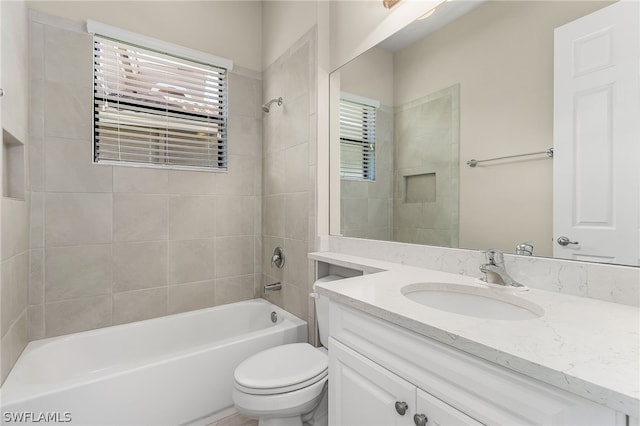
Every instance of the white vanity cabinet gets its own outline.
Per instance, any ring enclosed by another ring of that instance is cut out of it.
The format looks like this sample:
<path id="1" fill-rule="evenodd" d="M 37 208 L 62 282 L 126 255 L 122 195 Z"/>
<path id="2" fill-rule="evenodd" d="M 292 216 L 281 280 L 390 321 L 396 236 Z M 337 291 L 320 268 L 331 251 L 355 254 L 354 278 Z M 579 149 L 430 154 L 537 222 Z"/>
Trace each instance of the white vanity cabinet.
<path id="1" fill-rule="evenodd" d="M 329 365 L 331 377 L 329 382 L 330 425 L 366 426 L 437 425 L 459 425 L 480 426 L 481 424 L 463 413 L 423 391 L 414 385 L 345 346 L 334 339 L 330 339 Z"/>
<path id="2" fill-rule="evenodd" d="M 611 409 L 468 354 L 373 316 L 331 301 L 330 311 L 329 376 L 329 422 L 332 426 L 413 425 L 439 426 L 466 425 L 526 425 L 625 426 L 626 416 Z"/>

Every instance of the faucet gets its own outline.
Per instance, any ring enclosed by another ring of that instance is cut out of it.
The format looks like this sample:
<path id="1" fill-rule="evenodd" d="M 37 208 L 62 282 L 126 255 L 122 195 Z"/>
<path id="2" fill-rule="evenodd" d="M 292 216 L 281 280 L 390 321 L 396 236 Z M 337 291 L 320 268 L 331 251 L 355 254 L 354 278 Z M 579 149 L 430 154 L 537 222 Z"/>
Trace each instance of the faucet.
<path id="1" fill-rule="evenodd" d="M 502 251 L 495 249 L 490 249 L 484 252 L 488 263 L 480 265 L 480 269 L 485 275 L 485 281 L 488 282 L 487 275 L 488 272 L 492 272 L 499 276 L 505 286 L 524 287 L 523 285 L 517 282 L 507 273 L 504 261 L 504 256 Z"/>

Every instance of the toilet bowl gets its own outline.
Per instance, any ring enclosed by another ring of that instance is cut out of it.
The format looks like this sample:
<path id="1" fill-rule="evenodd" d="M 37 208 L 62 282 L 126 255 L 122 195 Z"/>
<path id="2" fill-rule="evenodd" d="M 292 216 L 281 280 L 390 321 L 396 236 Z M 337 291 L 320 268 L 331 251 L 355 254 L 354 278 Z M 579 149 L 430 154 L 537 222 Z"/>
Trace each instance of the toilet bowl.
<path id="1" fill-rule="evenodd" d="M 270 348 L 255 354 L 239 364 L 234 373 L 234 388 L 232 397 L 237 411 L 248 417 L 259 419 L 259 426 L 302 426 L 308 424 L 327 426 L 327 400 L 328 360 L 326 347 L 328 336 L 328 299 L 315 296 L 317 315 L 321 342 L 325 347 L 316 348 L 307 343 L 295 343 Z M 343 277 L 331 275 L 318 280 L 314 285 L 320 282 L 334 281 Z"/>

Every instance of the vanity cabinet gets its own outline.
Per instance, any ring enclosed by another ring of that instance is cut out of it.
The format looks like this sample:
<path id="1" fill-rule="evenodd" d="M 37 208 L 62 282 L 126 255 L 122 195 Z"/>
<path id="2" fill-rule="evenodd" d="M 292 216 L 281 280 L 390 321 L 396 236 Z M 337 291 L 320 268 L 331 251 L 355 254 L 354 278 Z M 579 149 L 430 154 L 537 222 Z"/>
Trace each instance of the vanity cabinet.
<path id="1" fill-rule="evenodd" d="M 481 426 L 481 424 L 458 410 L 446 404 L 412 384 L 333 339 L 330 339 L 329 365 L 331 377 L 329 382 L 330 414 L 330 425 L 364 426 L 439 425 Z"/>
<path id="2" fill-rule="evenodd" d="M 332 301 L 330 309 L 329 372 L 329 422 L 332 426 L 411 425 L 439 426 L 464 425 L 526 425 L 625 426 L 626 415 L 563 390 L 491 363 L 376 317 Z"/>

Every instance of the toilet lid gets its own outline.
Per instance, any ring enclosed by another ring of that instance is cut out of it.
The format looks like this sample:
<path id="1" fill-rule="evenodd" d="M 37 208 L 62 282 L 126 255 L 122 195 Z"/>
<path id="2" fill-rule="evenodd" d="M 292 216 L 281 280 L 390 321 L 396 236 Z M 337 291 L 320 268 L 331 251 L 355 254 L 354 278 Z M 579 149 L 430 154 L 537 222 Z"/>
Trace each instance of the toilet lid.
<path id="1" fill-rule="evenodd" d="M 262 351 L 248 358 L 237 367 L 234 373 L 236 387 L 243 392 L 255 394 L 267 394 L 288 392 L 308 386 L 326 377 L 328 365 L 327 355 L 307 343 L 296 343 L 278 346 Z"/>

